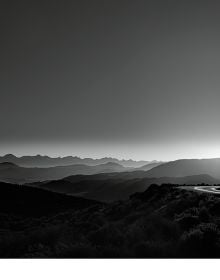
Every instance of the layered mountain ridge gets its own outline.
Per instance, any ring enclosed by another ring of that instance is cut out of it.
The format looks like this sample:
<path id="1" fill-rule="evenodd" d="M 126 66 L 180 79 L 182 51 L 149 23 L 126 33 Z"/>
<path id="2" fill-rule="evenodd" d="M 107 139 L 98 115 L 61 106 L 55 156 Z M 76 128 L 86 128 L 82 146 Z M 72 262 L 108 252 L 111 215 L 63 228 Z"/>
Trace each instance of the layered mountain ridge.
<path id="1" fill-rule="evenodd" d="M 16 156 L 12 154 L 8 154 L 0 157 L 0 162 L 11 162 L 19 165 L 25 167 L 49 167 L 65 165 L 81 164 L 90 165 L 95 165 L 104 164 L 110 162 L 118 163 L 119 164 L 124 166 L 125 167 L 130 167 L 137 168 L 150 163 L 159 163 L 161 162 L 155 161 L 136 161 L 131 159 L 127 160 L 122 159 L 122 160 L 116 159 L 118 158 L 106 157 L 98 159 L 88 158 L 81 158 L 76 156 L 56 157 L 52 157 L 40 155 L 28 156 L 16 157 Z"/>

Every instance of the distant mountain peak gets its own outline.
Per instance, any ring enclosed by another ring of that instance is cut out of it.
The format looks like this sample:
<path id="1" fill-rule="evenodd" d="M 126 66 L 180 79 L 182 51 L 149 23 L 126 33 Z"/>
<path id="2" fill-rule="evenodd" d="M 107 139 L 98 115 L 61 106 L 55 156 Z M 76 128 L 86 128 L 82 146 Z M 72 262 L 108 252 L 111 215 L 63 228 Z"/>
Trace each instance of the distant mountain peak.
<path id="1" fill-rule="evenodd" d="M 130 167 L 137 168 L 142 166 L 145 164 L 152 163 L 149 161 L 137 161 L 129 159 L 130 160 L 119 159 L 111 157 L 96 158 L 81 158 L 77 156 L 73 156 L 55 157 L 51 157 L 44 155 L 28 155 L 17 157 L 15 155 L 11 154 L 7 154 L 3 156 L 0 156 L 0 162 L 11 162 L 23 167 L 46 167 L 63 166 L 79 164 L 83 164 L 91 166 L 99 165 L 101 164 L 105 164 L 109 162 L 121 165 L 122 166 L 132 168 Z M 112 163 L 111 166 L 113 166 Z"/>
<path id="2" fill-rule="evenodd" d="M 17 157 L 15 155 L 11 154 L 7 154 L 2 157 L 4 158 L 9 158 L 16 159 Z"/>

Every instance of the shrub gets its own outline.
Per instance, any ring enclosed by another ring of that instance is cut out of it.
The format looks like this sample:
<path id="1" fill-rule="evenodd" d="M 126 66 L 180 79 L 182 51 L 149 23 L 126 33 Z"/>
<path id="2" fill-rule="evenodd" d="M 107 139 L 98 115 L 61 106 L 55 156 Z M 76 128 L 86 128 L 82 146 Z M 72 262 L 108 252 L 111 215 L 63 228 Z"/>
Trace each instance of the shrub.
<path id="1" fill-rule="evenodd" d="M 134 251 L 134 257 L 141 258 L 154 258 L 173 257 L 175 254 L 175 243 L 171 242 L 157 241 L 151 241 L 153 240 L 149 241 L 141 242 L 135 246 Z"/>
<path id="2" fill-rule="evenodd" d="M 191 216 L 190 214 L 183 213 L 185 214 L 182 215 L 178 218 L 176 220 L 179 224 L 183 230 L 188 230 L 193 227 L 194 227 L 199 224 L 199 218 L 195 216 Z"/>
<path id="3" fill-rule="evenodd" d="M 60 258 L 90 258 L 97 257 L 97 252 L 95 247 L 88 243 L 84 243 L 70 244 L 61 243 L 57 245 L 55 251 L 55 257 Z"/>
<path id="4" fill-rule="evenodd" d="M 199 214 L 199 219 L 203 222 L 208 222 L 210 220 L 210 216 L 209 212 L 206 207 L 203 206 L 200 211 Z"/>
<path id="5" fill-rule="evenodd" d="M 110 244 L 114 246 L 118 246 L 121 245 L 124 240 L 124 236 L 120 230 L 114 224 L 110 224 L 100 228 L 99 230 L 93 232 L 88 235 L 88 238 L 92 243 L 93 244 L 101 246 L 105 245 Z"/>
<path id="6" fill-rule="evenodd" d="M 146 220 L 145 219 L 142 226 L 147 239 L 156 240 L 175 240 L 179 235 L 179 228 L 178 224 L 175 222 L 155 214 L 154 215 L 150 215 Z"/>
<path id="7" fill-rule="evenodd" d="M 219 231 L 216 225 L 209 223 L 205 224 L 201 224 L 196 228 L 184 233 L 182 236 L 181 241 L 181 248 L 184 255 L 184 256 L 191 257 L 216 257 L 219 253 Z"/>

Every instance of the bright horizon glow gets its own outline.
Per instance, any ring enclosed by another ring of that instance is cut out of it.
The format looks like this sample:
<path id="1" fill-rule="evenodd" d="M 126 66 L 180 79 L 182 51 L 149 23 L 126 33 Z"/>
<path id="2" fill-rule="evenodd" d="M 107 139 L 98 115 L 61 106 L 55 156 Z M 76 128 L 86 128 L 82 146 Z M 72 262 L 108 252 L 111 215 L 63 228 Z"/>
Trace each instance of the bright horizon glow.
<path id="1" fill-rule="evenodd" d="M 18 144 L 9 144 L 1 145 L 0 150 L 0 155 L 13 154 L 16 156 L 33 155 L 42 155 L 54 157 L 76 156 L 82 158 L 92 158 L 96 159 L 106 157 L 129 160 L 130 159 L 137 161 L 143 160 L 148 161 L 156 160 L 161 161 L 171 161 L 181 159 L 191 159 L 220 158 L 220 146 L 214 143 L 207 145 L 206 143 L 202 144 L 190 143 L 192 144 L 174 143 L 164 144 L 163 146 L 150 144 L 148 145 L 141 143 L 135 145 L 133 144 L 115 144 L 93 143 L 89 144 L 83 143 L 42 143 L 36 144 L 32 143 L 27 144 L 22 143 Z"/>
<path id="2" fill-rule="evenodd" d="M 68 155 L 97 158 L 106 157 L 140 160 L 158 160 L 167 161 L 185 158 L 213 158 L 220 157 L 220 132 L 219 128 L 220 86 L 220 42 L 219 35 L 220 19 L 219 14 L 220 4 L 216 1 L 206 1 L 200 5 L 198 1 L 134 1 L 91 1 L 69 1 L 65 4 L 59 0 L 54 6 L 45 8 L 45 1 L 30 1 L 29 5 L 16 1 L 17 5 L 12 5 L 10 1 L 4 1 L 4 8 L 0 10 L 2 27 L 1 61 L 0 66 L 1 75 L 0 90 L 1 94 L 0 125 L 1 129 L 0 146 L 0 154 L 12 153 L 18 155 L 42 154 L 54 157 Z"/>

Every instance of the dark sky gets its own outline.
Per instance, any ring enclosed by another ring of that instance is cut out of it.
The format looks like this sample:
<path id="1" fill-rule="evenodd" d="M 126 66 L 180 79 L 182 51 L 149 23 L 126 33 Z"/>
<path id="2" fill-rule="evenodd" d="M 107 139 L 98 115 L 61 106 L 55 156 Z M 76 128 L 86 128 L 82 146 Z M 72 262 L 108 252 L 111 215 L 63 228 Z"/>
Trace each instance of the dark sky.
<path id="1" fill-rule="evenodd" d="M 115 156 L 121 158 L 148 159 L 169 159 L 199 157 L 220 157 L 220 5 L 219 1 L 135 0 L 75 0 L 45 1 L 39 0 L 17 1 L 1 0 L 0 12 L 0 153 L 33 154 L 40 153 L 52 155 L 76 154 L 82 156 Z"/>

